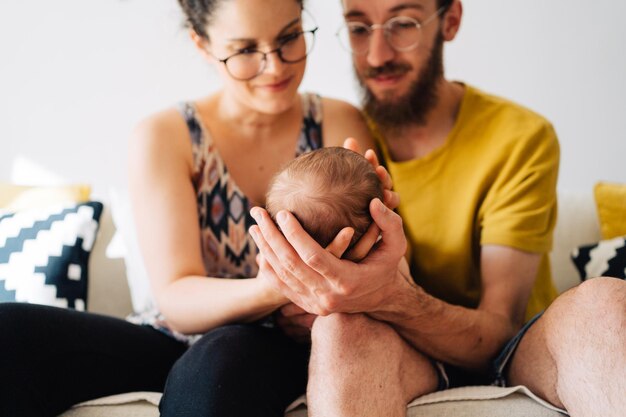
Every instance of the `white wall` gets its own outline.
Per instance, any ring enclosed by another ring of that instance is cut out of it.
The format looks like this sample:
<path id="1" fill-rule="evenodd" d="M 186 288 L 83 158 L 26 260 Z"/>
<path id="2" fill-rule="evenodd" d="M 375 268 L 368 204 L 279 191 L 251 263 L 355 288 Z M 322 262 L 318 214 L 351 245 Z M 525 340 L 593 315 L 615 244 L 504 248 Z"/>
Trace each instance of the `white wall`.
<path id="1" fill-rule="evenodd" d="M 78 0 L 36 1 L 0 0 L 0 180 L 37 181 L 35 167 L 47 174 L 47 182 L 64 181 L 93 183 L 97 194 L 105 195 L 109 186 L 125 183 L 126 140 L 133 125 L 145 115 L 184 99 L 199 97 L 218 87 L 216 77 L 193 49 L 182 26 L 176 0 Z M 561 189 L 589 191 L 596 180 L 626 181 L 624 162 L 626 154 L 626 27 L 621 23 L 626 13 L 626 3 L 609 0 L 586 2 L 578 0 L 466 0 L 464 22 L 458 38 L 446 51 L 447 75 L 517 101 L 547 116 L 555 124 L 562 146 Z M 339 0 L 307 0 L 321 28 L 302 88 L 358 103 L 349 57 L 337 44 L 333 35 L 341 19 Z"/>

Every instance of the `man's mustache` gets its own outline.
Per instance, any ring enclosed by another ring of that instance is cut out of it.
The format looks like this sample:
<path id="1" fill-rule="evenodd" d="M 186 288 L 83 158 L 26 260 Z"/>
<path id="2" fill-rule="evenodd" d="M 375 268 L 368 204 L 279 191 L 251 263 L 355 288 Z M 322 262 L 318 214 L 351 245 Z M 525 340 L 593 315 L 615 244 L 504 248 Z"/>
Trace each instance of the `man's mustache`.
<path id="1" fill-rule="evenodd" d="M 365 78 L 376 78 L 382 76 L 397 76 L 402 75 L 411 70 L 412 68 L 409 64 L 405 63 L 388 62 L 384 65 L 379 67 L 369 67 L 365 70 L 364 75 Z"/>

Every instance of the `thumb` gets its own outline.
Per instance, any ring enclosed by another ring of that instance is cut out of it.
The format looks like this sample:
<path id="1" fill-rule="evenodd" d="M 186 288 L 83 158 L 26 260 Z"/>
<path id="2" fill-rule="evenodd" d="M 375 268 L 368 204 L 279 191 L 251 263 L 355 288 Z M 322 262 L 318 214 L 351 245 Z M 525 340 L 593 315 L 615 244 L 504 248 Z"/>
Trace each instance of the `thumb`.
<path id="1" fill-rule="evenodd" d="M 374 221 L 381 231 L 381 240 L 383 245 L 392 247 L 394 253 L 404 254 L 406 250 L 406 239 L 404 233 L 402 220 L 399 215 L 384 205 L 380 199 L 376 198 L 371 201 L 370 206 L 370 213 Z"/>

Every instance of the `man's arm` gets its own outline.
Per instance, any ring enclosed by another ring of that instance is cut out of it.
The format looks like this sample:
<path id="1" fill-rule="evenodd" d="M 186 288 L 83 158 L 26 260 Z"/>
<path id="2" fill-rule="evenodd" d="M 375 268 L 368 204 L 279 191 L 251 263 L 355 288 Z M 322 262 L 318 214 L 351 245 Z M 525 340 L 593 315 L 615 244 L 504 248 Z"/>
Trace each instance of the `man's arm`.
<path id="1" fill-rule="evenodd" d="M 375 249 L 360 263 L 339 259 L 323 249 L 304 231 L 293 216 L 284 211 L 277 218 L 284 235 L 278 230 L 264 210 L 256 208 L 252 212 L 258 224 L 250 230 L 263 256 L 271 267 L 273 274 L 265 274 L 270 283 L 300 307 L 312 314 L 325 315 L 339 312 L 368 314 L 372 317 L 389 323 L 408 341 L 419 350 L 437 359 L 468 368 L 484 369 L 503 343 L 511 337 L 522 322 L 526 303 L 537 271 L 539 256 L 500 246 L 485 246 L 481 258 L 481 265 L 483 272 L 483 296 L 477 310 L 450 305 L 429 295 L 413 283 L 407 268 L 400 268 L 406 246 L 401 218 L 375 199 L 370 208 L 373 219 L 382 231 L 382 238 Z"/>
<path id="2" fill-rule="evenodd" d="M 526 307 L 538 269 L 541 255 L 520 251 L 510 247 L 490 245 L 482 248 L 481 260 L 482 278 L 482 297 L 477 310 L 449 304 L 426 293 L 423 289 L 407 280 L 411 288 L 399 288 L 397 296 L 391 297 L 392 301 L 379 311 L 368 313 L 371 317 L 388 322 L 410 343 L 420 351 L 438 360 L 462 367 L 476 369 L 485 369 L 504 344 L 508 341 L 523 324 Z"/>

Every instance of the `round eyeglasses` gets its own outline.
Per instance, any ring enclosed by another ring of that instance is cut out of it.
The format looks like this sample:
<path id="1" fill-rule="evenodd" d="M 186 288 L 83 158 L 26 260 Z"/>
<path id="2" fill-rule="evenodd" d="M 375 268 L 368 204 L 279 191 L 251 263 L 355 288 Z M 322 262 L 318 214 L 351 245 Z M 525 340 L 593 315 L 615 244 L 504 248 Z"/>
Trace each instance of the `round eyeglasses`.
<path id="1" fill-rule="evenodd" d="M 234 79 L 242 81 L 247 81 L 252 79 L 259 75 L 265 70 L 267 63 L 267 57 L 269 54 L 276 53 L 281 62 L 291 64 L 303 61 L 313 48 L 315 41 L 315 34 L 318 28 L 316 27 L 311 30 L 294 32 L 281 36 L 278 40 L 278 47 L 267 52 L 260 51 L 255 48 L 243 49 L 223 59 L 215 58 L 220 62 L 224 64 L 228 72 Z"/>
<path id="2" fill-rule="evenodd" d="M 397 16 L 392 18 L 381 24 L 376 24 L 368 25 L 364 23 L 355 21 L 347 22 L 340 27 L 336 34 L 341 44 L 347 51 L 357 55 L 363 55 L 368 53 L 370 46 L 370 41 L 373 31 L 377 29 L 383 29 L 385 37 L 389 45 L 395 50 L 399 52 L 406 52 L 415 49 L 419 45 L 421 38 L 422 28 L 439 16 L 439 15 L 448 8 L 444 6 L 440 8 L 432 15 L 422 22 L 407 16 Z"/>

